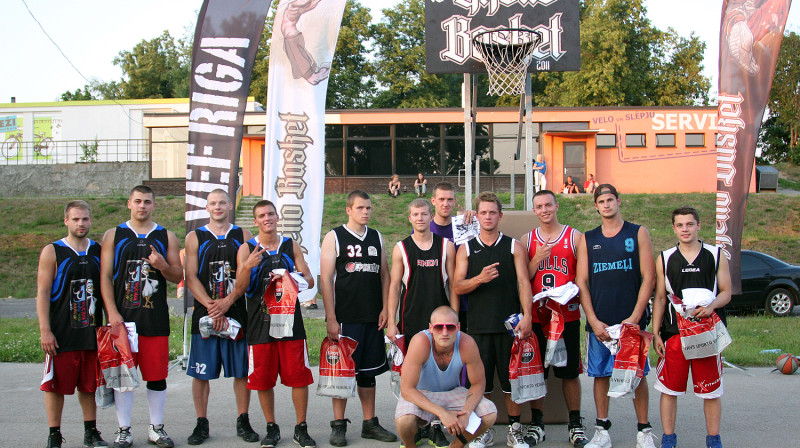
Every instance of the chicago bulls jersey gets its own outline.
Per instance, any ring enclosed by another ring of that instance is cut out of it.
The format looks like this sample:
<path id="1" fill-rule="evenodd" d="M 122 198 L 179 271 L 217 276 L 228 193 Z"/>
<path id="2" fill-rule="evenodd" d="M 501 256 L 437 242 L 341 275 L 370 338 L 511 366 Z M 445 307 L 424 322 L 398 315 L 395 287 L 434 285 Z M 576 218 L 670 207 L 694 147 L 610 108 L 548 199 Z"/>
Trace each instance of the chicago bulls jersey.
<path id="1" fill-rule="evenodd" d="M 537 272 L 531 282 L 532 295 L 575 281 L 577 262 L 575 242 L 575 235 L 577 231 L 566 224 L 551 247 L 551 257 L 540 262 Z M 567 305 L 553 304 L 560 308 L 562 314 L 567 322 L 580 320 L 579 296 L 575 296 Z M 528 234 L 528 259 L 533 259 L 537 249 L 541 245 L 548 243 L 541 235 L 538 227 Z M 537 313 L 533 313 L 533 320 L 535 323 L 538 319 Z"/>

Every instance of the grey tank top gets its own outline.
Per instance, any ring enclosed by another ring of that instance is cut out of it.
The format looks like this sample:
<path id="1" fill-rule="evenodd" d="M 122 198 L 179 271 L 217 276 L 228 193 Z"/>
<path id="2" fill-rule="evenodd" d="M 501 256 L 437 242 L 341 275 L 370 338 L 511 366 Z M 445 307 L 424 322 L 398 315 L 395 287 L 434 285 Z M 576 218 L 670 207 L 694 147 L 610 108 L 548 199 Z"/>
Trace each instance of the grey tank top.
<path id="1" fill-rule="evenodd" d="M 434 358 L 432 335 L 428 330 L 424 330 L 424 333 L 427 337 L 431 345 L 431 350 L 428 360 L 423 364 L 418 382 L 417 389 L 435 392 L 439 392 L 448 391 L 460 386 L 460 375 L 462 370 L 463 364 L 460 354 L 460 340 L 461 332 L 457 332 L 455 347 L 453 356 L 446 370 L 442 371 L 438 366 Z"/>

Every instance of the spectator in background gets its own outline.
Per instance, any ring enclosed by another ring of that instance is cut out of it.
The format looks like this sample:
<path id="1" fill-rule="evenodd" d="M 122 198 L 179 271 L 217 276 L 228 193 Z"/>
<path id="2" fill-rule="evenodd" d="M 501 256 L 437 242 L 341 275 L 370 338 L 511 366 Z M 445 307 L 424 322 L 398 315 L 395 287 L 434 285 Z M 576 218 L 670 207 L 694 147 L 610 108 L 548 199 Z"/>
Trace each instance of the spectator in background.
<path id="1" fill-rule="evenodd" d="M 427 181 L 424 177 L 423 173 L 419 173 L 417 178 L 414 183 L 414 187 L 418 197 L 423 197 L 426 195 Z"/>
<path id="2" fill-rule="evenodd" d="M 534 170 L 535 190 L 537 191 L 542 190 L 547 188 L 546 173 L 547 167 L 542 154 L 538 154 L 534 163 Z"/>
<path id="3" fill-rule="evenodd" d="M 578 186 L 574 181 L 574 180 L 572 176 L 568 176 L 567 178 L 567 182 L 565 182 L 565 186 L 564 191 L 565 194 L 575 194 L 580 193 L 580 191 Z"/>
<path id="4" fill-rule="evenodd" d="M 584 183 L 583 188 L 585 193 L 592 194 L 594 194 L 593 193 L 595 189 L 599 184 L 594 178 L 593 174 L 589 174 L 587 179 Z"/>
<path id="5" fill-rule="evenodd" d="M 388 190 L 391 197 L 395 198 L 399 195 L 401 186 L 398 175 L 394 174 L 391 179 L 388 185 Z"/>

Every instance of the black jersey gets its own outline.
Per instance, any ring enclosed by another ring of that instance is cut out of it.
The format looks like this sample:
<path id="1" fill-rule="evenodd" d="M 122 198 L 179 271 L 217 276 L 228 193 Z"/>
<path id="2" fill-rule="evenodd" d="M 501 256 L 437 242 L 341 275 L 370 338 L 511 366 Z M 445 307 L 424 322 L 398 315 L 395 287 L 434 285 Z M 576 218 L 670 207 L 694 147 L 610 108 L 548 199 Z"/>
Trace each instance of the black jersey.
<path id="1" fill-rule="evenodd" d="M 514 239 L 501 233 L 493 244 L 485 245 L 478 236 L 465 243 L 468 260 L 467 279 L 478 276 L 485 266 L 497 263 L 498 277 L 487 283 L 482 284 L 468 294 L 467 327 L 467 332 L 471 334 L 500 333 L 505 333 L 504 320 L 513 314 L 520 313 L 521 309 L 514 258 Z"/>
<path id="2" fill-rule="evenodd" d="M 168 231 L 160 225 L 153 223 L 153 227 L 147 234 L 138 234 L 125 222 L 116 228 L 114 240 L 114 257 L 113 278 L 116 305 L 125 322 L 135 322 L 138 335 L 146 336 L 168 336 L 170 331 L 168 307 L 166 297 L 166 280 L 160 271 L 152 267 L 146 259 L 151 253 L 151 245 L 166 259 L 168 244 Z"/>
<path id="3" fill-rule="evenodd" d="M 236 278 L 238 249 L 244 242 L 243 229 L 231 224 L 228 230 L 224 235 L 216 235 L 205 226 L 195 230 L 198 246 L 198 277 L 206 292 L 213 301 L 225 297 L 233 291 Z M 236 320 L 245 328 L 247 315 L 245 301 L 237 299 L 225 315 Z M 208 309 L 195 298 L 192 316 L 192 334 L 199 334 L 199 319 L 208 315 Z"/>
<path id="4" fill-rule="evenodd" d="M 274 269 L 286 269 L 288 273 L 296 271 L 293 249 L 293 240 L 287 237 L 283 237 L 278 249 L 271 251 L 265 250 L 261 262 L 250 273 L 250 282 L 245 294 L 247 307 L 247 345 L 253 345 L 280 340 L 302 340 L 306 338 L 303 322 L 300 301 L 296 301 L 294 317 L 293 336 L 284 338 L 275 338 L 269 335 L 270 325 L 270 319 L 268 309 L 263 297 L 270 282 L 270 272 Z M 262 246 L 255 236 L 247 242 L 251 252 Z"/>
<path id="5" fill-rule="evenodd" d="M 667 292 L 682 298 L 682 290 L 689 288 L 702 288 L 710 290 L 715 296 L 717 292 L 717 273 L 719 266 L 720 248 L 702 243 L 702 247 L 696 258 L 691 263 L 687 260 L 676 246 L 662 252 L 661 254 L 665 276 L 665 286 Z M 675 309 L 670 305 L 668 300 L 660 329 L 660 334 L 664 342 L 671 337 L 679 333 Z M 722 321 L 727 321 L 723 308 L 715 310 Z"/>
<path id="6" fill-rule="evenodd" d="M 427 329 L 431 314 L 438 306 L 449 305 L 449 291 L 446 287 L 448 280 L 446 269 L 447 255 L 446 248 L 447 240 L 434 233 L 431 247 L 426 250 L 421 250 L 410 236 L 397 243 L 397 247 L 401 250 L 404 268 L 404 275 L 402 279 L 399 307 L 400 318 L 399 329 L 400 333 L 406 335 L 408 340 L 418 332 Z"/>
<path id="7" fill-rule="evenodd" d="M 102 301 L 100 297 L 100 261 L 101 245 L 90 240 L 86 251 L 77 251 L 63 239 L 52 243 L 56 258 L 56 271 L 49 297 L 50 301 L 49 317 L 51 330 L 58 344 L 57 352 L 96 349 L 96 341 L 95 326 L 101 324 L 102 316 Z"/>
<path id="8" fill-rule="evenodd" d="M 381 266 L 383 241 L 381 235 L 377 230 L 365 227 L 365 235 L 358 235 L 344 225 L 333 229 L 336 239 L 336 265 L 334 294 L 336 319 L 340 323 L 367 323 L 378 322 L 380 313 L 383 307 L 383 294 L 380 270 Z"/>

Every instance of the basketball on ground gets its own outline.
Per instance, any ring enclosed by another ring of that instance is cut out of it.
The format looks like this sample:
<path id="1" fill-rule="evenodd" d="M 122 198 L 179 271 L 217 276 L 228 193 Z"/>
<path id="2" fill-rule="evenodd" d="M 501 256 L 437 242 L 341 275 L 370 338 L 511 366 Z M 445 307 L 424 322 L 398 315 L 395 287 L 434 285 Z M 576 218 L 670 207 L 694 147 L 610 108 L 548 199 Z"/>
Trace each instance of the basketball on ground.
<path id="1" fill-rule="evenodd" d="M 782 373 L 788 375 L 792 374 L 798 370 L 798 359 L 792 354 L 787 353 L 779 356 L 776 363 L 777 369 Z"/>

